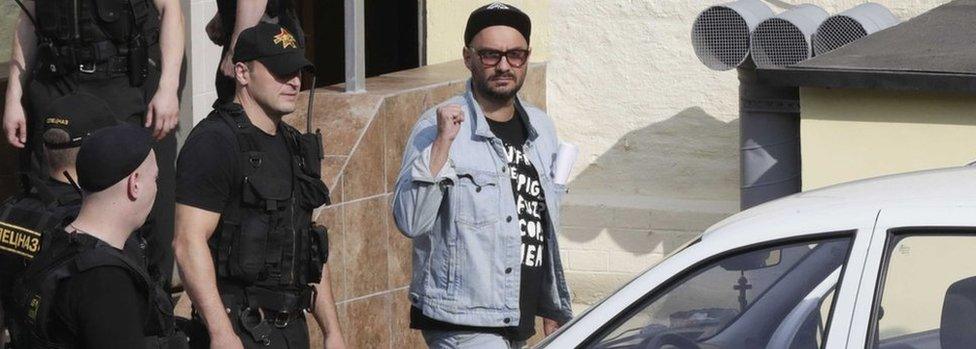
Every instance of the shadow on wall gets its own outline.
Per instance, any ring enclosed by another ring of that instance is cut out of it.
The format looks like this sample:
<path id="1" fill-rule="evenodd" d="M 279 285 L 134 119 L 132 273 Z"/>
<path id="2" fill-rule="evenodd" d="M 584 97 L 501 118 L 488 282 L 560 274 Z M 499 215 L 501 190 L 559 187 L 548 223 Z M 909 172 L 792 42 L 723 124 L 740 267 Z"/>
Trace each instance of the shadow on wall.
<path id="1" fill-rule="evenodd" d="M 608 234 L 616 247 L 623 251 L 638 255 L 651 254 L 667 254 L 712 224 L 737 211 L 739 182 L 738 165 L 738 120 L 727 122 L 717 119 L 698 107 L 690 107 L 668 119 L 628 133 L 584 170 L 570 184 L 562 214 L 565 239 L 575 246 L 587 243 Z"/>

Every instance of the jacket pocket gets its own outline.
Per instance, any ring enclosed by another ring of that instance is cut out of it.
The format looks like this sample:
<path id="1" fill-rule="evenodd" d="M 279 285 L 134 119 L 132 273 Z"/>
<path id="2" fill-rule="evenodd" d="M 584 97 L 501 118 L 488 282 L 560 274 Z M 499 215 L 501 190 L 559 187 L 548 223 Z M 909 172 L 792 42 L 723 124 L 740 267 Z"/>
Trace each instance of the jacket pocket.
<path id="1" fill-rule="evenodd" d="M 500 189 L 498 183 L 498 176 L 491 172 L 458 168 L 458 182 L 452 187 L 451 200 L 455 220 L 458 224 L 478 228 L 494 223 L 498 218 L 499 210 Z"/>

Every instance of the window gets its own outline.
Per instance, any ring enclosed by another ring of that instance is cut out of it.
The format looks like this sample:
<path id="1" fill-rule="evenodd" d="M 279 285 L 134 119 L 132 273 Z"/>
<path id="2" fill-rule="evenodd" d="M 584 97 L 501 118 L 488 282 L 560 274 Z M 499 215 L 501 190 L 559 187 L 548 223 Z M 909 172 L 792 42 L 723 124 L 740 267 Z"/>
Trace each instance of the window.
<path id="1" fill-rule="evenodd" d="M 976 249 L 976 235 L 965 235 L 959 232 L 945 231 L 928 231 L 920 233 L 894 234 L 889 237 L 878 296 L 874 303 L 872 330 L 869 342 L 871 348 L 899 348 L 938 349 L 971 348 L 976 341 L 976 281 L 976 260 L 973 256 Z"/>
<path id="2" fill-rule="evenodd" d="M 850 236 L 806 242 L 777 245 L 721 257 L 692 270 L 684 276 L 672 282 L 670 287 L 656 291 L 612 322 L 590 342 L 589 346 L 597 348 L 679 348 L 686 349 L 705 348 L 763 348 L 769 345 L 792 348 L 817 348 L 825 337 L 824 330 L 841 270 L 847 255 L 850 240 Z"/>

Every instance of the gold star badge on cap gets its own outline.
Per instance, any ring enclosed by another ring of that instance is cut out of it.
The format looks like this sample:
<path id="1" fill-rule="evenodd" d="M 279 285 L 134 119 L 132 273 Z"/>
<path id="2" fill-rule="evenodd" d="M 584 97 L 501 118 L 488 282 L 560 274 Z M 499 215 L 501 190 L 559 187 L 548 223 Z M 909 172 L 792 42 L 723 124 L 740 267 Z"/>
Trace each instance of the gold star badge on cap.
<path id="1" fill-rule="evenodd" d="M 293 48 L 297 48 L 297 42 L 291 33 L 289 33 L 285 28 L 281 28 L 279 33 L 274 38 L 274 43 L 279 44 L 285 49 L 289 48 L 289 47 Z"/>

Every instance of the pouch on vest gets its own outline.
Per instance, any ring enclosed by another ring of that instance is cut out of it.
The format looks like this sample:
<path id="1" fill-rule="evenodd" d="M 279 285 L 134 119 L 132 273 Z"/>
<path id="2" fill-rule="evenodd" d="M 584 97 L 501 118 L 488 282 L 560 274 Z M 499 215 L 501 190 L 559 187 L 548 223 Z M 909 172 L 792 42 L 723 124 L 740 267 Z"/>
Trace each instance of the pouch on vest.
<path id="1" fill-rule="evenodd" d="M 266 253 L 272 233 L 272 227 L 271 216 L 266 214 L 250 216 L 242 221 L 239 232 L 233 236 L 233 241 L 228 266 L 230 276 L 246 281 L 252 282 L 258 280 L 265 264 L 264 254 Z"/>
<path id="2" fill-rule="evenodd" d="M 322 271 L 322 267 L 327 263 L 329 255 L 329 246 L 328 231 L 326 227 L 314 224 L 308 229 L 309 239 L 309 274 L 311 283 L 317 283 L 321 281 Z"/>
<path id="3" fill-rule="evenodd" d="M 323 205 L 331 204 L 329 188 L 321 181 L 321 161 L 323 157 L 321 132 L 301 134 L 294 130 L 291 137 L 298 149 L 297 159 L 299 164 L 295 170 L 297 190 L 296 200 L 302 208 L 311 211 Z"/>
<path id="4" fill-rule="evenodd" d="M 129 13 L 129 0 L 93 0 L 96 8 L 94 12 L 97 13 L 97 18 L 101 23 L 100 28 L 92 28 L 96 30 L 101 29 L 109 36 L 111 40 L 118 43 L 127 41 L 133 32 L 132 25 Z"/>

